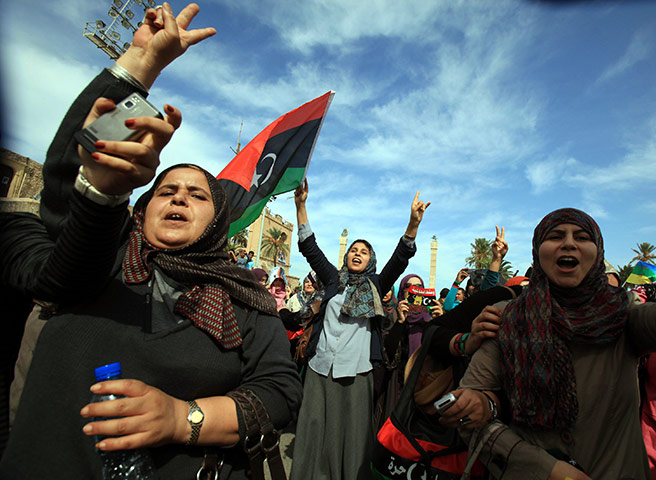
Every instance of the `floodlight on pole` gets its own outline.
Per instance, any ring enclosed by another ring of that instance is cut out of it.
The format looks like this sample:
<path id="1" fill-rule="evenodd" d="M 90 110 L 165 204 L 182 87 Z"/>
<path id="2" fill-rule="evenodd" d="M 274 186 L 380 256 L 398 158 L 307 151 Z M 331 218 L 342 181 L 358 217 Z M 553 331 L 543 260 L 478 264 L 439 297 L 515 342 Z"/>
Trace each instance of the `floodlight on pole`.
<path id="1" fill-rule="evenodd" d="M 109 55 L 111 59 L 116 59 L 126 51 L 130 46 L 129 42 L 120 43 L 121 33 L 117 30 L 123 27 L 130 36 L 144 23 L 140 20 L 135 26 L 130 22 L 135 16 L 134 11 L 138 5 L 144 12 L 148 7 L 143 3 L 146 1 L 152 7 L 156 6 L 154 0 L 115 0 L 111 0 L 108 12 L 111 21 L 108 28 L 103 20 L 98 20 L 86 23 L 83 35 L 91 41 L 100 49 Z"/>

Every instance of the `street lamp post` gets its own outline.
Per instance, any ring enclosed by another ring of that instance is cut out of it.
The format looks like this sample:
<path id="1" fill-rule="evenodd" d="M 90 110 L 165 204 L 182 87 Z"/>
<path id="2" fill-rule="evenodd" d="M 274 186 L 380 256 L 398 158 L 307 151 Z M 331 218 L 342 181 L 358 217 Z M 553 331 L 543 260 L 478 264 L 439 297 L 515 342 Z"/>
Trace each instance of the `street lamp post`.
<path id="1" fill-rule="evenodd" d="M 134 32 L 141 26 L 142 22 L 140 20 L 135 26 L 130 22 L 135 18 L 134 7 L 135 4 L 144 11 L 150 7 L 155 7 L 156 3 L 155 0 L 112 0 L 108 14 L 111 19 L 111 22 L 108 27 L 103 20 L 98 20 L 86 23 L 83 35 L 109 56 L 112 59 L 117 59 L 130 47 L 130 41 L 121 43 L 121 33 L 117 30 L 121 27 L 128 31 L 131 39 Z"/>

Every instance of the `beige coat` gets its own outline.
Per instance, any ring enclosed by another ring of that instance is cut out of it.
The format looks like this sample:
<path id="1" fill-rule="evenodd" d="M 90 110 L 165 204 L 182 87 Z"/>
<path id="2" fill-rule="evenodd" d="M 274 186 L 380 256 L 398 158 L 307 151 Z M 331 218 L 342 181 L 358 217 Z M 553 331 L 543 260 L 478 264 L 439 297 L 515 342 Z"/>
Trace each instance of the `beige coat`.
<path id="1" fill-rule="evenodd" d="M 480 456 L 495 478 L 528 480 L 533 479 L 546 480 L 557 460 L 545 451 L 556 447 L 578 462 L 592 479 L 625 480 L 632 479 L 647 480 L 651 479 L 639 421 L 639 393 L 636 374 L 639 355 L 656 350 L 656 302 L 631 307 L 625 334 L 612 346 L 575 345 L 571 347 L 579 408 L 576 424 L 567 431 L 536 432 L 511 425 L 492 434 Z M 461 382 L 459 387 L 483 390 L 503 390 L 500 346 L 495 339 L 484 342 L 474 356 Z M 466 441 L 475 441 L 477 436 L 463 429 L 462 434 Z"/>

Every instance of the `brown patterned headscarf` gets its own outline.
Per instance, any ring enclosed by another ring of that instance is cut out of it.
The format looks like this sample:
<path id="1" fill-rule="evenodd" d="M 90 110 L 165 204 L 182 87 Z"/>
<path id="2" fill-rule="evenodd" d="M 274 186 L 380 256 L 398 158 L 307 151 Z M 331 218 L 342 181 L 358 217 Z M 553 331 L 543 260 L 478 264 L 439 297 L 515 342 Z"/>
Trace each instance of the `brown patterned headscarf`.
<path id="1" fill-rule="evenodd" d="M 192 164 L 179 164 L 162 171 L 150 189 L 140 197 L 134 208 L 133 218 L 134 226 L 130 235 L 129 244 L 123 263 L 123 274 L 125 283 L 142 283 L 149 278 L 155 265 L 174 280 L 191 288 L 180 296 L 174 307 L 175 312 L 190 320 L 198 327 L 210 334 L 225 348 L 236 348 L 243 342 L 237 325 L 232 304 L 233 300 L 266 314 L 278 316 L 275 301 L 249 271 L 230 263 L 228 253 L 223 250 L 227 240 L 229 225 L 229 206 L 225 192 L 217 180 L 206 170 Z M 178 168 L 194 168 L 204 173 L 208 182 L 214 206 L 214 218 L 199 238 L 189 245 L 175 249 L 161 249 L 150 244 L 144 236 L 143 229 L 146 208 L 158 186 L 170 171 Z"/>
<path id="2" fill-rule="evenodd" d="M 570 428 L 575 424 L 578 413 L 578 400 L 576 394 L 576 382 L 572 361 L 571 345 L 611 345 L 623 334 L 628 313 L 627 294 L 620 288 L 609 285 L 605 273 L 603 240 L 599 227 L 589 215 L 577 209 L 565 208 L 549 213 L 535 228 L 533 239 L 533 269 L 529 284 L 518 298 L 509 304 L 504 311 L 498 339 L 502 354 L 504 388 L 509 397 L 513 412 L 513 424 L 543 430 Z M 575 224 L 588 233 L 597 247 L 596 261 L 580 284 L 571 288 L 560 287 L 550 282 L 539 261 L 539 248 L 551 230 L 561 224 Z"/>

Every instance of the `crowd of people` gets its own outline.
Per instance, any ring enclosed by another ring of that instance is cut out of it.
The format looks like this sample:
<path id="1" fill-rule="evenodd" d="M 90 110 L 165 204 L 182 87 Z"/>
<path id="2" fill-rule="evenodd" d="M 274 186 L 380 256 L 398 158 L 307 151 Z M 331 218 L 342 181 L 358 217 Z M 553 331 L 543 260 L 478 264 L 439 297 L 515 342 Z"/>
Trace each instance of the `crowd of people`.
<path id="1" fill-rule="evenodd" d="M 656 478 L 654 451 L 656 396 L 656 312 L 652 289 L 638 297 L 629 295 L 604 257 L 603 235 L 593 218 L 578 209 L 564 208 L 547 214 L 534 230 L 531 269 L 525 275 L 506 279 L 498 271 L 509 250 L 504 228 L 497 227 L 490 266 L 483 273 L 462 268 L 451 285 L 423 304 L 424 279 L 405 270 L 418 247 L 415 237 L 430 204 L 416 194 L 410 203 L 409 222 L 392 255 L 380 270 L 372 243 L 357 238 L 347 249 L 339 269 L 325 257 L 309 224 L 306 204 L 309 193 L 307 179 L 295 192 L 299 249 L 311 268 L 297 291 L 290 290 L 284 268 L 257 268 L 252 250 L 227 251 L 230 199 L 213 175 L 198 165 L 182 163 L 158 172 L 159 155 L 183 121 L 179 110 L 166 104 L 164 119 L 136 117 L 125 126 L 145 132 L 136 142 L 97 141 L 91 153 L 77 145 L 73 134 L 115 107 L 115 103 L 136 90 L 145 96 L 162 70 L 191 46 L 214 35 L 214 28 L 189 29 L 199 7 L 191 3 L 175 17 L 168 3 L 148 11 L 127 52 L 91 82 L 67 112 L 45 159 L 41 215 L 2 214 L 0 244 L 5 255 L 0 267 L 1 284 L 36 302 L 27 320 L 11 394 L 11 432 L 0 463 L 0 478 L 101 478 L 101 453 L 148 448 L 160 479 L 199 478 L 211 470 L 219 479 L 261 479 L 263 454 L 275 480 L 280 480 L 278 442 L 266 443 L 268 436 L 287 428 L 296 437 L 284 454 L 293 458 L 290 479 L 373 479 L 371 460 L 377 433 L 397 404 L 413 361 L 422 350 L 449 373 L 448 381 L 432 394 L 414 395 L 434 431 L 448 436 L 450 451 L 476 454 L 490 478 L 567 480 Z M 120 360 L 124 379 L 94 382 L 93 368 Z M 155 180 L 129 214 L 130 192 Z M 455 397 L 450 407 L 438 413 L 432 404 L 447 392 Z M 89 403 L 91 394 L 116 394 L 117 400 Z"/>

